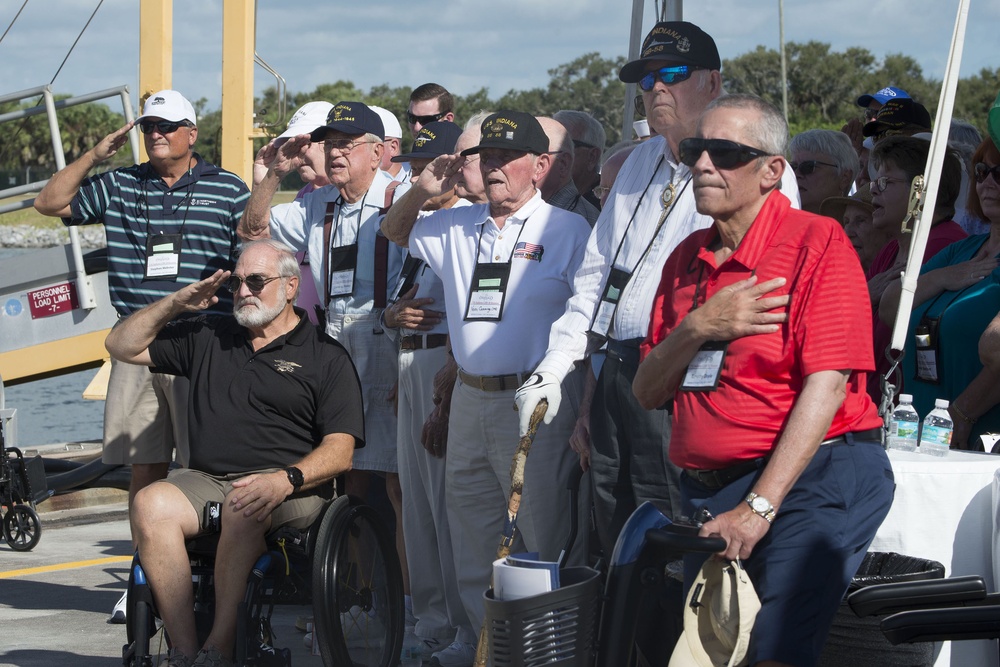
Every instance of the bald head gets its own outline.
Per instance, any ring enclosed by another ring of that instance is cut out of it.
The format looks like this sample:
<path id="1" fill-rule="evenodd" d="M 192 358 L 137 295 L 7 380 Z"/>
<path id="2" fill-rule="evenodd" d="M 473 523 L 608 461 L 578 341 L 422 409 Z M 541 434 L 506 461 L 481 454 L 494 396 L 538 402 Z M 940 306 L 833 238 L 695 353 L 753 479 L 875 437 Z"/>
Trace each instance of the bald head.
<path id="1" fill-rule="evenodd" d="M 612 186 L 621 168 L 626 160 L 638 144 L 630 144 L 615 151 L 607 158 L 601 168 L 600 181 L 600 187 L 601 191 L 600 200 L 602 209 L 606 202 Z"/>
<path id="2" fill-rule="evenodd" d="M 572 138 L 564 125 L 558 121 L 548 117 L 537 117 L 539 122 L 549 141 L 549 151 L 552 157 L 551 164 L 548 170 L 542 175 L 541 179 L 537 185 L 544 199 L 548 199 L 554 194 L 569 183 L 573 174 L 573 145 Z"/>

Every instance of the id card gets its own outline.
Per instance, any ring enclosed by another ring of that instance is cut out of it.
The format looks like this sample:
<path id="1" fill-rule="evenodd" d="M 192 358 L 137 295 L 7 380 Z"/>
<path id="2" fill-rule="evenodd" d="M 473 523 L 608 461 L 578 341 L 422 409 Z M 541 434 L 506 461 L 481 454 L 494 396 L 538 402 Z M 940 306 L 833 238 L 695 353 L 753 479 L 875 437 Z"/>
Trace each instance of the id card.
<path id="1" fill-rule="evenodd" d="M 511 262 L 501 263 L 477 264 L 473 277 L 465 317 L 465 321 L 501 321 L 502 313 L 511 266 Z"/>
<path id="2" fill-rule="evenodd" d="M 330 256 L 330 283 L 329 294 L 330 298 L 352 296 L 354 289 L 354 283 L 358 252 L 358 245 L 355 243 L 350 245 L 332 248 Z"/>
<path id="3" fill-rule="evenodd" d="M 181 241 L 181 234 L 159 234 L 147 237 L 146 252 L 146 262 L 145 279 L 176 279 L 179 272 Z"/>
<path id="4" fill-rule="evenodd" d="M 711 391 L 717 388 L 725 358 L 725 354 L 729 343 L 725 341 L 710 341 L 702 345 L 689 364 L 680 388 L 687 391 Z"/>
<path id="5" fill-rule="evenodd" d="M 593 340 L 606 339 L 622 294 L 631 277 L 631 273 L 612 267 L 599 303 L 593 325 L 588 333 Z"/>

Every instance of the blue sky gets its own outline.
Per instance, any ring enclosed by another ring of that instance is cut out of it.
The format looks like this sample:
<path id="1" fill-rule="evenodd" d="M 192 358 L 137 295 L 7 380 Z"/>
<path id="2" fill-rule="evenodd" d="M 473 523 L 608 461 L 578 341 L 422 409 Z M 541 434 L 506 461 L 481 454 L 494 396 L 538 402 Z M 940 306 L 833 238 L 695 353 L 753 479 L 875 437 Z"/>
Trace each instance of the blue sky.
<path id="1" fill-rule="evenodd" d="M 347 78 L 364 90 L 380 84 L 415 86 L 433 79 L 461 95 L 487 87 L 494 98 L 509 90 L 544 86 L 549 80 L 548 70 L 592 50 L 609 57 L 627 53 L 631 5 L 628 0 L 510 0 L 497 4 L 473 0 L 343 2 L 288 0 L 259 0 L 257 52 L 287 79 L 290 91 L 310 91 L 318 84 Z M 854 45 L 866 47 L 878 57 L 900 52 L 916 57 L 927 77 L 942 78 L 958 5 L 957 0 L 785 0 L 785 36 L 788 41 L 824 40 L 838 50 Z M 31 0 L 0 45 L 0 94 L 49 83 L 70 45 L 100 0 Z M 139 0 L 106 0 L 53 86 L 60 93 L 82 93 L 127 83 L 137 89 Z M 209 109 L 219 108 L 221 72 L 221 0 L 174 0 L 174 86 L 192 99 L 207 98 Z M 778 48 L 778 0 L 702 0 L 683 3 L 683 15 L 715 36 L 724 60 L 762 45 Z M 1000 55 L 995 48 L 1000 6 L 996 0 L 973 0 L 961 73 L 964 77 L 1000 65 Z M 0 5 L 0 34 L 8 27 L 24 0 L 4 0 Z M 260 67 L 255 69 L 257 92 L 274 82 Z M 644 33 L 653 25 L 653 1 L 645 1 Z"/>

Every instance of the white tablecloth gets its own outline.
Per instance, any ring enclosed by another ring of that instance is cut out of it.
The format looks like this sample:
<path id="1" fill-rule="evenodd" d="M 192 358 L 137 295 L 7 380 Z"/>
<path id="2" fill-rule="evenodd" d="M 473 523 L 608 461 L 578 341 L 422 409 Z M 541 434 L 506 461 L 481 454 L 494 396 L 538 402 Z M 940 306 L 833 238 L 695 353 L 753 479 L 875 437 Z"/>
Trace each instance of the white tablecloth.
<path id="1" fill-rule="evenodd" d="M 893 505 L 870 547 L 872 551 L 891 552 L 938 561 L 946 567 L 946 577 L 974 574 L 984 576 L 989 591 L 996 591 L 1000 575 L 994 554 L 994 544 L 1000 549 L 1000 518 L 997 514 L 997 500 L 1000 496 L 1000 456 L 969 452 L 951 451 L 944 459 L 922 454 L 889 450 L 889 456 L 894 472 L 896 487 Z M 996 641 L 945 642 L 934 667 L 974 665 L 988 667 L 998 667 Z"/>

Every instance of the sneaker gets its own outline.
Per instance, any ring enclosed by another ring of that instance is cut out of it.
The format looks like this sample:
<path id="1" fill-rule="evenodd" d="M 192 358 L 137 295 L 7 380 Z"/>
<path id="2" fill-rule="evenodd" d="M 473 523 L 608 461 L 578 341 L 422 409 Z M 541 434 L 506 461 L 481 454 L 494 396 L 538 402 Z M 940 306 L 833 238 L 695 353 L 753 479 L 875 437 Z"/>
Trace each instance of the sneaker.
<path id="1" fill-rule="evenodd" d="M 223 656 L 215 646 L 207 648 L 203 648 L 198 654 L 195 659 L 190 665 L 193 667 L 235 667 L 233 661 Z"/>
<path id="2" fill-rule="evenodd" d="M 303 639 L 303 643 L 306 649 L 312 651 L 313 641 L 313 632 L 309 631 L 304 635 Z"/>
<path id="3" fill-rule="evenodd" d="M 472 644 L 456 641 L 454 641 L 446 648 L 433 654 L 430 661 L 431 667 L 472 667 L 476 653 L 476 647 Z"/>
<path id="4" fill-rule="evenodd" d="M 417 636 L 421 643 L 421 652 L 420 656 L 423 661 L 430 661 L 434 653 L 438 652 L 446 648 L 447 639 L 443 640 L 444 641 L 434 638 L 426 638 Z"/>
<path id="5" fill-rule="evenodd" d="M 118 601 L 114 606 L 109 622 L 115 624 L 124 624 L 126 621 L 127 589 Z"/>
<path id="6" fill-rule="evenodd" d="M 192 667 L 192 660 L 178 650 L 176 649 L 171 649 L 168 654 L 167 660 L 160 663 L 160 667 Z"/>

